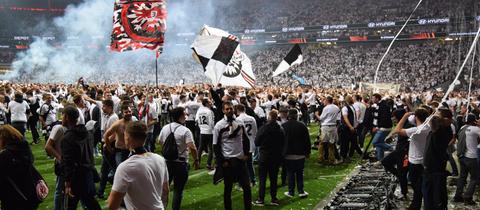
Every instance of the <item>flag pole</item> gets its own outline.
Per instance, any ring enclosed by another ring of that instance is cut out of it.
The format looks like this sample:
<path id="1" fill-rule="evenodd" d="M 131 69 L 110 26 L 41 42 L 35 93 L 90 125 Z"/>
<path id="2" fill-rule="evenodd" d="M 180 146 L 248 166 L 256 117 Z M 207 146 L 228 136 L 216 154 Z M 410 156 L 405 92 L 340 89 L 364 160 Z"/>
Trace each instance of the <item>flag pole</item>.
<path id="1" fill-rule="evenodd" d="M 155 54 L 155 82 L 157 89 L 158 87 L 158 68 L 157 55 L 157 51 Z"/>

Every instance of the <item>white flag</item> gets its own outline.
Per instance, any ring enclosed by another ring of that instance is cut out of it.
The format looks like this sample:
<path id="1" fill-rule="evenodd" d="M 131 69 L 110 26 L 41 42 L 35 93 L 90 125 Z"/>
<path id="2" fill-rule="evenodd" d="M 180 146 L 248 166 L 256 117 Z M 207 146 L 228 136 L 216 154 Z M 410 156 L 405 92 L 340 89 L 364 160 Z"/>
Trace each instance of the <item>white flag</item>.
<path id="1" fill-rule="evenodd" d="M 292 66 L 301 64 L 303 62 L 303 58 L 300 46 L 297 44 L 295 44 L 295 45 L 290 51 L 287 55 L 282 61 L 276 69 L 273 74 L 273 77 L 277 76 L 286 71 Z"/>
<path id="2" fill-rule="evenodd" d="M 255 83 L 255 77 L 252 68 L 250 59 L 240 49 L 238 38 L 220 29 L 204 26 L 204 27 L 194 41 L 192 48 L 194 52 L 195 59 L 203 66 L 206 76 L 210 78 L 214 84 L 220 83 L 227 86 L 231 86 L 254 87 Z"/>

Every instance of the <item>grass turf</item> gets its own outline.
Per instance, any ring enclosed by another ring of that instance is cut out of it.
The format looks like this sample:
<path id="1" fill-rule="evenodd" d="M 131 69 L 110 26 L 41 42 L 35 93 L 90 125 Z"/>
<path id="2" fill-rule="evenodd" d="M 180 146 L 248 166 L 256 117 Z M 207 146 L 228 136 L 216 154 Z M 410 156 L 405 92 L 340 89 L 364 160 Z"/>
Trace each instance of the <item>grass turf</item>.
<path id="1" fill-rule="evenodd" d="M 265 200 L 266 206 L 262 207 L 254 207 L 254 209 L 313 209 L 322 199 L 326 198 L 337 185 L 360 161 L 357 155 L 351 163 L 334 166 L 319 165 L 317 162 L 318 156 L 318 151 L 312 151 L 311 157 L 305 162 L 304 183 L 304 189 L 310 194 L 307 198 L 301 199 L 297 196 L 293 198 L 287 198 L 282 194 L 287 190 L 287 186 L 279 187 L 277 196 L 280 200 L 280 206 L 267 206 L 270 201 L 268 180 Z M 223 183 L 216 185 L 212 185 L 212 176 L 207 174 L 205 167 L 206 157 L 202 157 L 202 169 L 189 171 L 189 178 L 186 185 L 182 202 L 182 209 L 198 209 L 219 210 L 223 209 Z M 43 201 L 38 209 L 45 210 L 53 209 L 53 196 L 55 188 L 55 181 L 56 177 L 54 173 L 53 159 L 48 158 L 44 150 L 44 140 L 41 144 L 31 146 L 35 159 L 35 165 L 46 181 L 50 190 L 48 197 Z M 243 201 L 242 192 L 234 189 L 232 195 L 233 209 L 243 209 Z M 313 143 L 318 133 L 318 126 L 309 126 L 311 140 Z M 258 193 L 258 185 L 252 188 L 252 201 L 256 200 Z M 101 159 L 97 157 L 96 162 L 97 171 L 100 171 Z M 99 200 L 100 205 L 106 210 L 106 200 Z M 108 184 L 105 196 L 107 198 L 111 188 Z M 31 142 L 31 135 L 27 132 L 27 140 Z M 172 193 L 170 193 L 169 209 L 171 209 L 171 205 Z"/>

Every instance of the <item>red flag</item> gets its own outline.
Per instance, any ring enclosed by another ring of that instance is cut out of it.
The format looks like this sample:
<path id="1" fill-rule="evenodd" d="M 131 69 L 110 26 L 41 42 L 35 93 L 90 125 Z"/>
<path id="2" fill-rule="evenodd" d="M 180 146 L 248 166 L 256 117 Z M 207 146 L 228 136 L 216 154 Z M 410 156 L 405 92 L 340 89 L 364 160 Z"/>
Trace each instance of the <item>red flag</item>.
<path id="1" fill-rule="evenodd" d="M 166 4 L 166 0 L 116 0 L 114 7 L 113 26 L 111 38 L 111 50 L 121 52 L 129 50 L 134 50 L 144 48 L 157 51 L 157 58 L 162 51 L 164 42 L 164 36 L 166 29 L 166 21 L 167 15 Z"/>

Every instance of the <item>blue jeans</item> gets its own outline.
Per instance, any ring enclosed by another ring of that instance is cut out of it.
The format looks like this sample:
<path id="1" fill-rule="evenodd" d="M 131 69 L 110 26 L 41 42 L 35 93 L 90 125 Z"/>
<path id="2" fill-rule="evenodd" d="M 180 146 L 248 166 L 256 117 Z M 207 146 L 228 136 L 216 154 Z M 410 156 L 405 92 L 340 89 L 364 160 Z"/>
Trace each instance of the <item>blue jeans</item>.
<path id="1" fill-rule="evenodd" d="M 109 154 L 106 152 L 104 152 L 102 157 L 101 172 L 100 176 L 100 181 L 98 193 L 99 195 L 103 195 L 105 191 L 106 186 L 109 179 L 109 175 L 115 168 L 115 164 L 114 155 Z"/>
<path id="2" fill-rule="evenodd" d="M 56 181 L 54 196 L 54 210 L 63 210 L 64 199 L 64 195 L 63 191 L 65 186 L 64 182 L 64 178 L 61 176 L 57 176 Z"/>
<path id="3" fill-rule="evenodd" d="M 289 194 L 293 196 L 295 191 L 295 183 L 296 181 L 298 193 L 300 194 L 304 193 L 304 169 L 305 159 L 300 159 L 298 160 L 285 160 L 286 169 L 287 169 L 288 188 Z"/>
<path id="4" fill-rule="evenodd" d="M 384 152 L 385 150 L 389 150 L 391 149 L 391 145 L 385 143 L 385 139 L 389 132 L 389 130 L 384 131 L 378 130 L 375 134 L 372 140 L 372 144 L 376 147 L 376 157 L 378 161 L 381 161 L 384 157 Z"/>
<path id="5" fill-rule="evenodd" d="M 153 133 L 147 133 L 146 142 L 145 140 L 145 145 L 144 145 L 146 150 L 150 152 L 154 152 L 155 148 L 155 141 Z"/>
<path id="6" fill-rule="evenodd" d="M 129 150 L 117 149 L 116 149 L 117 151 L 115 153 L 115 161 L 116 163 L 115 170 L 117 166 L 118 168 L 118 165 L 127 159 L 129 154 Z"/>

